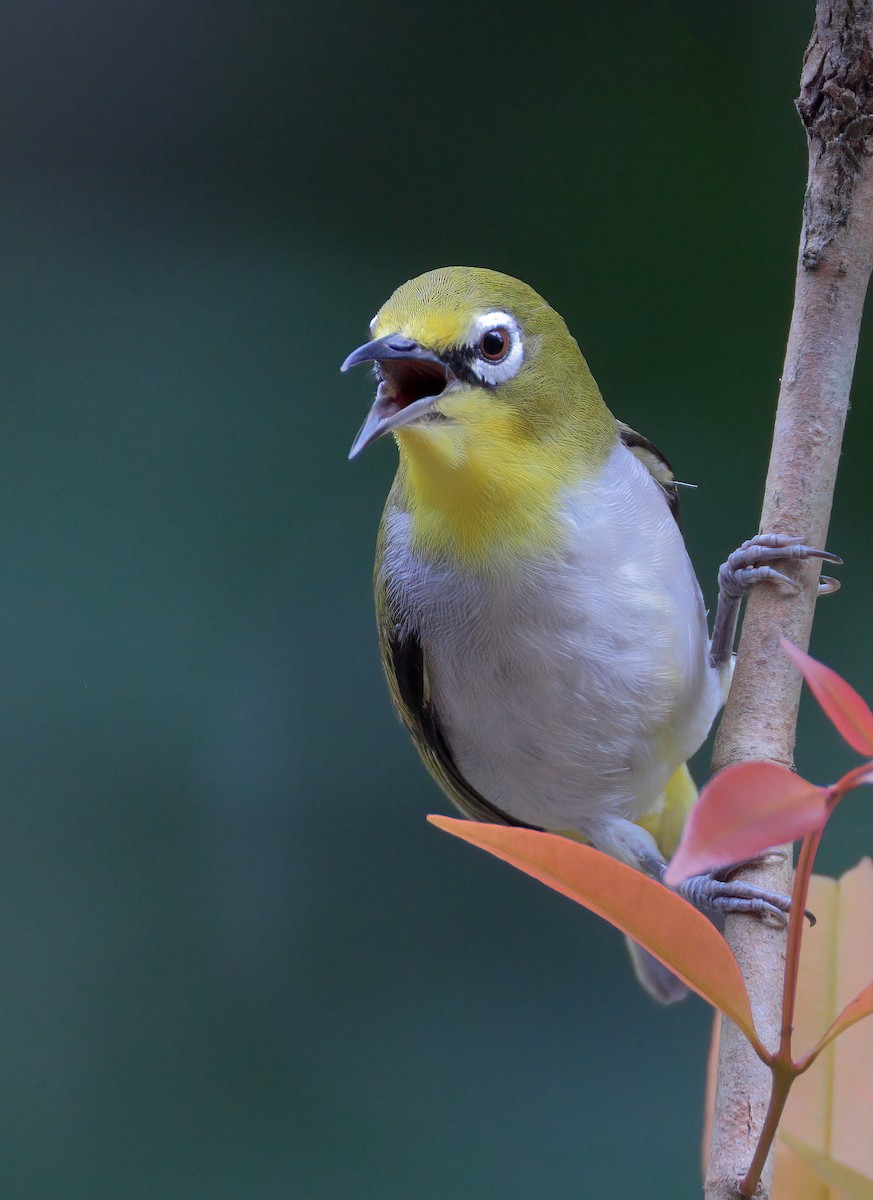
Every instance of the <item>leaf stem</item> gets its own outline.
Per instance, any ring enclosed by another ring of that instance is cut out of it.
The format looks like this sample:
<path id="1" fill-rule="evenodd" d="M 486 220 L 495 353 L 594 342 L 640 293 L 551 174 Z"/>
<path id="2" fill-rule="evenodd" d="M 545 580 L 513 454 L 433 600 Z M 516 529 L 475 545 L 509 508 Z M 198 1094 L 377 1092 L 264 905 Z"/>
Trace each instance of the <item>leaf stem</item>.
<path id="1" fill-rule="evenodd" d="M 772 1079 L 771 1091 L 766 1115 L 750 1166 L 740 1186 L 740 1194 L 750 1198 L 755 1192 L 776 1135 L 777 1130 L 792 1084 L 800 1073 L 799 1064 L 794 1064 L 791 1048 L 803 928 L 809 886 L 816 854 L 824 830 L 820 828 L 802 839 L 793 883 L 782 997 L 780 1041 L 778 1051 L 768 1058 Z"/>
<path id="2" fill-rule="evenodd" d="M 793 1065 L 791 1057 L 791 1036 L 793 1028 L 799 970 L 802 937 L 809 886 L 815 859 L 824 828 L 811 832 L 802 839 L 793 884 L 782 998 L 780 1042 L 774 1065 Z"/>
<path id="3" fill-rule="evenodd" d="M 740 1194 L 745 1197 L 752 1197 L 755 1193 L 770 1151 L 793 1082 L 796 1076 L 793 1065 L 786 1066 L 782 1062 L 772 1067 L 773 1083 L 768 1107 L 758 1144 L 748 1170 L 739 1187 Z"/>

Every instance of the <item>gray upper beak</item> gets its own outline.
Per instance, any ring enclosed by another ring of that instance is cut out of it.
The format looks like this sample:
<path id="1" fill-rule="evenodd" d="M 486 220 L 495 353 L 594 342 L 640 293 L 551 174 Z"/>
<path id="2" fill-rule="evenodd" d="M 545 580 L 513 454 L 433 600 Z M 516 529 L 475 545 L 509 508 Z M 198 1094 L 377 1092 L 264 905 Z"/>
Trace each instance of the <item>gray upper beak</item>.
<path id="1" fill-rule="evenodd" d="M 384 434 L 411 423 L 431 408 L 434 396 L 431 392 L 420 399 L 402 404 L 398 402 L 394 389 L 384 381 L 378 388 L 375 400 L 350 450 L 349 458 L 353 458 L 363 449 Z M 370 361 L 403 360 L 431 363 L 445 371 L 445 365 L 435 353 L 420 346 L 416 341 L 398 334 L 390 334 L 365 344 L 353 351 L 344 361 L 341 368 L 344 372 L 356 365 Z"/>
<path id="2" fill-rule="evenodd" d="M 415 341 L 398 334 L 390 334 L 360 346 L 347 357 L 340 368 L 343 373 L 352 367 L 361 363 L 371 361 L 382 361 L 390 359 L 408 359 L 439 362 L 438 358 L 430 351 L 423 348 Z"/>

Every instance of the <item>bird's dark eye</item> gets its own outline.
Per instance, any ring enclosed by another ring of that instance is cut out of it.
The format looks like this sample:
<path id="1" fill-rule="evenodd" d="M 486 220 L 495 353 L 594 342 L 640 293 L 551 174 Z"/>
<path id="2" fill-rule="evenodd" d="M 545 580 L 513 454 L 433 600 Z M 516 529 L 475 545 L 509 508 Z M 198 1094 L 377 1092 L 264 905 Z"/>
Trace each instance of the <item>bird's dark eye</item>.
<path id="1" fill-rule="evenodd" d="M 498 327 L 487 331 L 481 336 L 478 347 L 481 357 L 492 363 L 500 362 L 508 353 L 511 347 L 511 337 L 509 331 L 502 327 Z"/>

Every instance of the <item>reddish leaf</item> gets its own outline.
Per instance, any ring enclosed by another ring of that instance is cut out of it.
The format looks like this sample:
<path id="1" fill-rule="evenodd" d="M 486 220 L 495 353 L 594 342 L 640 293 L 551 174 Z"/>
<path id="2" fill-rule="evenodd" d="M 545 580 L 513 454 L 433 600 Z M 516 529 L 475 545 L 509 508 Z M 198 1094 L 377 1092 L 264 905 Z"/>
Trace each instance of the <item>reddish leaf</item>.
<path id="1" fill-rule="evenodd" d="M 598 851 L 566 837 L 537 831 L 430 815 L 430 823 L 501 858 L 601 916 L 638 942 L 703 998 L 734 1020 L 760 1054 L 764 1053 L 754 1028 L 748 997 L 738 965 L 723 938 L 706 918 L 673 892 L 635 870 Z"/>
<path id="2" fill-rule="evenodd" d="M 802 651 L 786 639 L 781 638 L 780 642 L 784 651 L 800 671 L 825 713 L 842 736 L 856 751 L 868 757 L 873 756 L 873 714 L 865 701 L 841 676 L 831 669 Z"/>
<path id="3" fill-rule="evenodd" d="M 844 775 L 836 784 L 832 785 L 831 791 L 834 796 L 839 797 L 862 785 L 873 784 L 873 763 L 868 762 Z"/>
<path id="4" fill-rule="evenodd" d="M 797 839 L 821 827 L 827 818 L 827 790 L 811 784 L 784 766 L 767 762 L 746 762 L 727 767 L 713 777 L 703 789 L 687 820 L 681 841 L 665 875 L 665 881 L 673 887 L 689 876 L 701 873 L 715 867 L 744 862 L 767 848 Z"/>

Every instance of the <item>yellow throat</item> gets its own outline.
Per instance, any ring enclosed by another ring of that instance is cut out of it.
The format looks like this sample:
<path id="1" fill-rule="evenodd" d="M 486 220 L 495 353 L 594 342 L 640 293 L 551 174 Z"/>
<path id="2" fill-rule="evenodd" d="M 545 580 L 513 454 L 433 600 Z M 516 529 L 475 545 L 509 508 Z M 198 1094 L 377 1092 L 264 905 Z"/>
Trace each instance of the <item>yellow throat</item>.
<path id="1" fill-rule="evenodd" d="M 532 447 L 519 432 L 517 419 L 510 411 L 487 411 L 480 408 L 448 428 L 398 430 L 395 435 L 401 458 L 396 482 L 397 498 L 411 516 L 413 545 L 429 557 L 438 557 L 468 568 L 485 567 L 498 561 L 556 549 L 560 543 L 559 505 L 561 494 L 581 473 L 577 457 L 562 456 L 551 446 Z"/>

